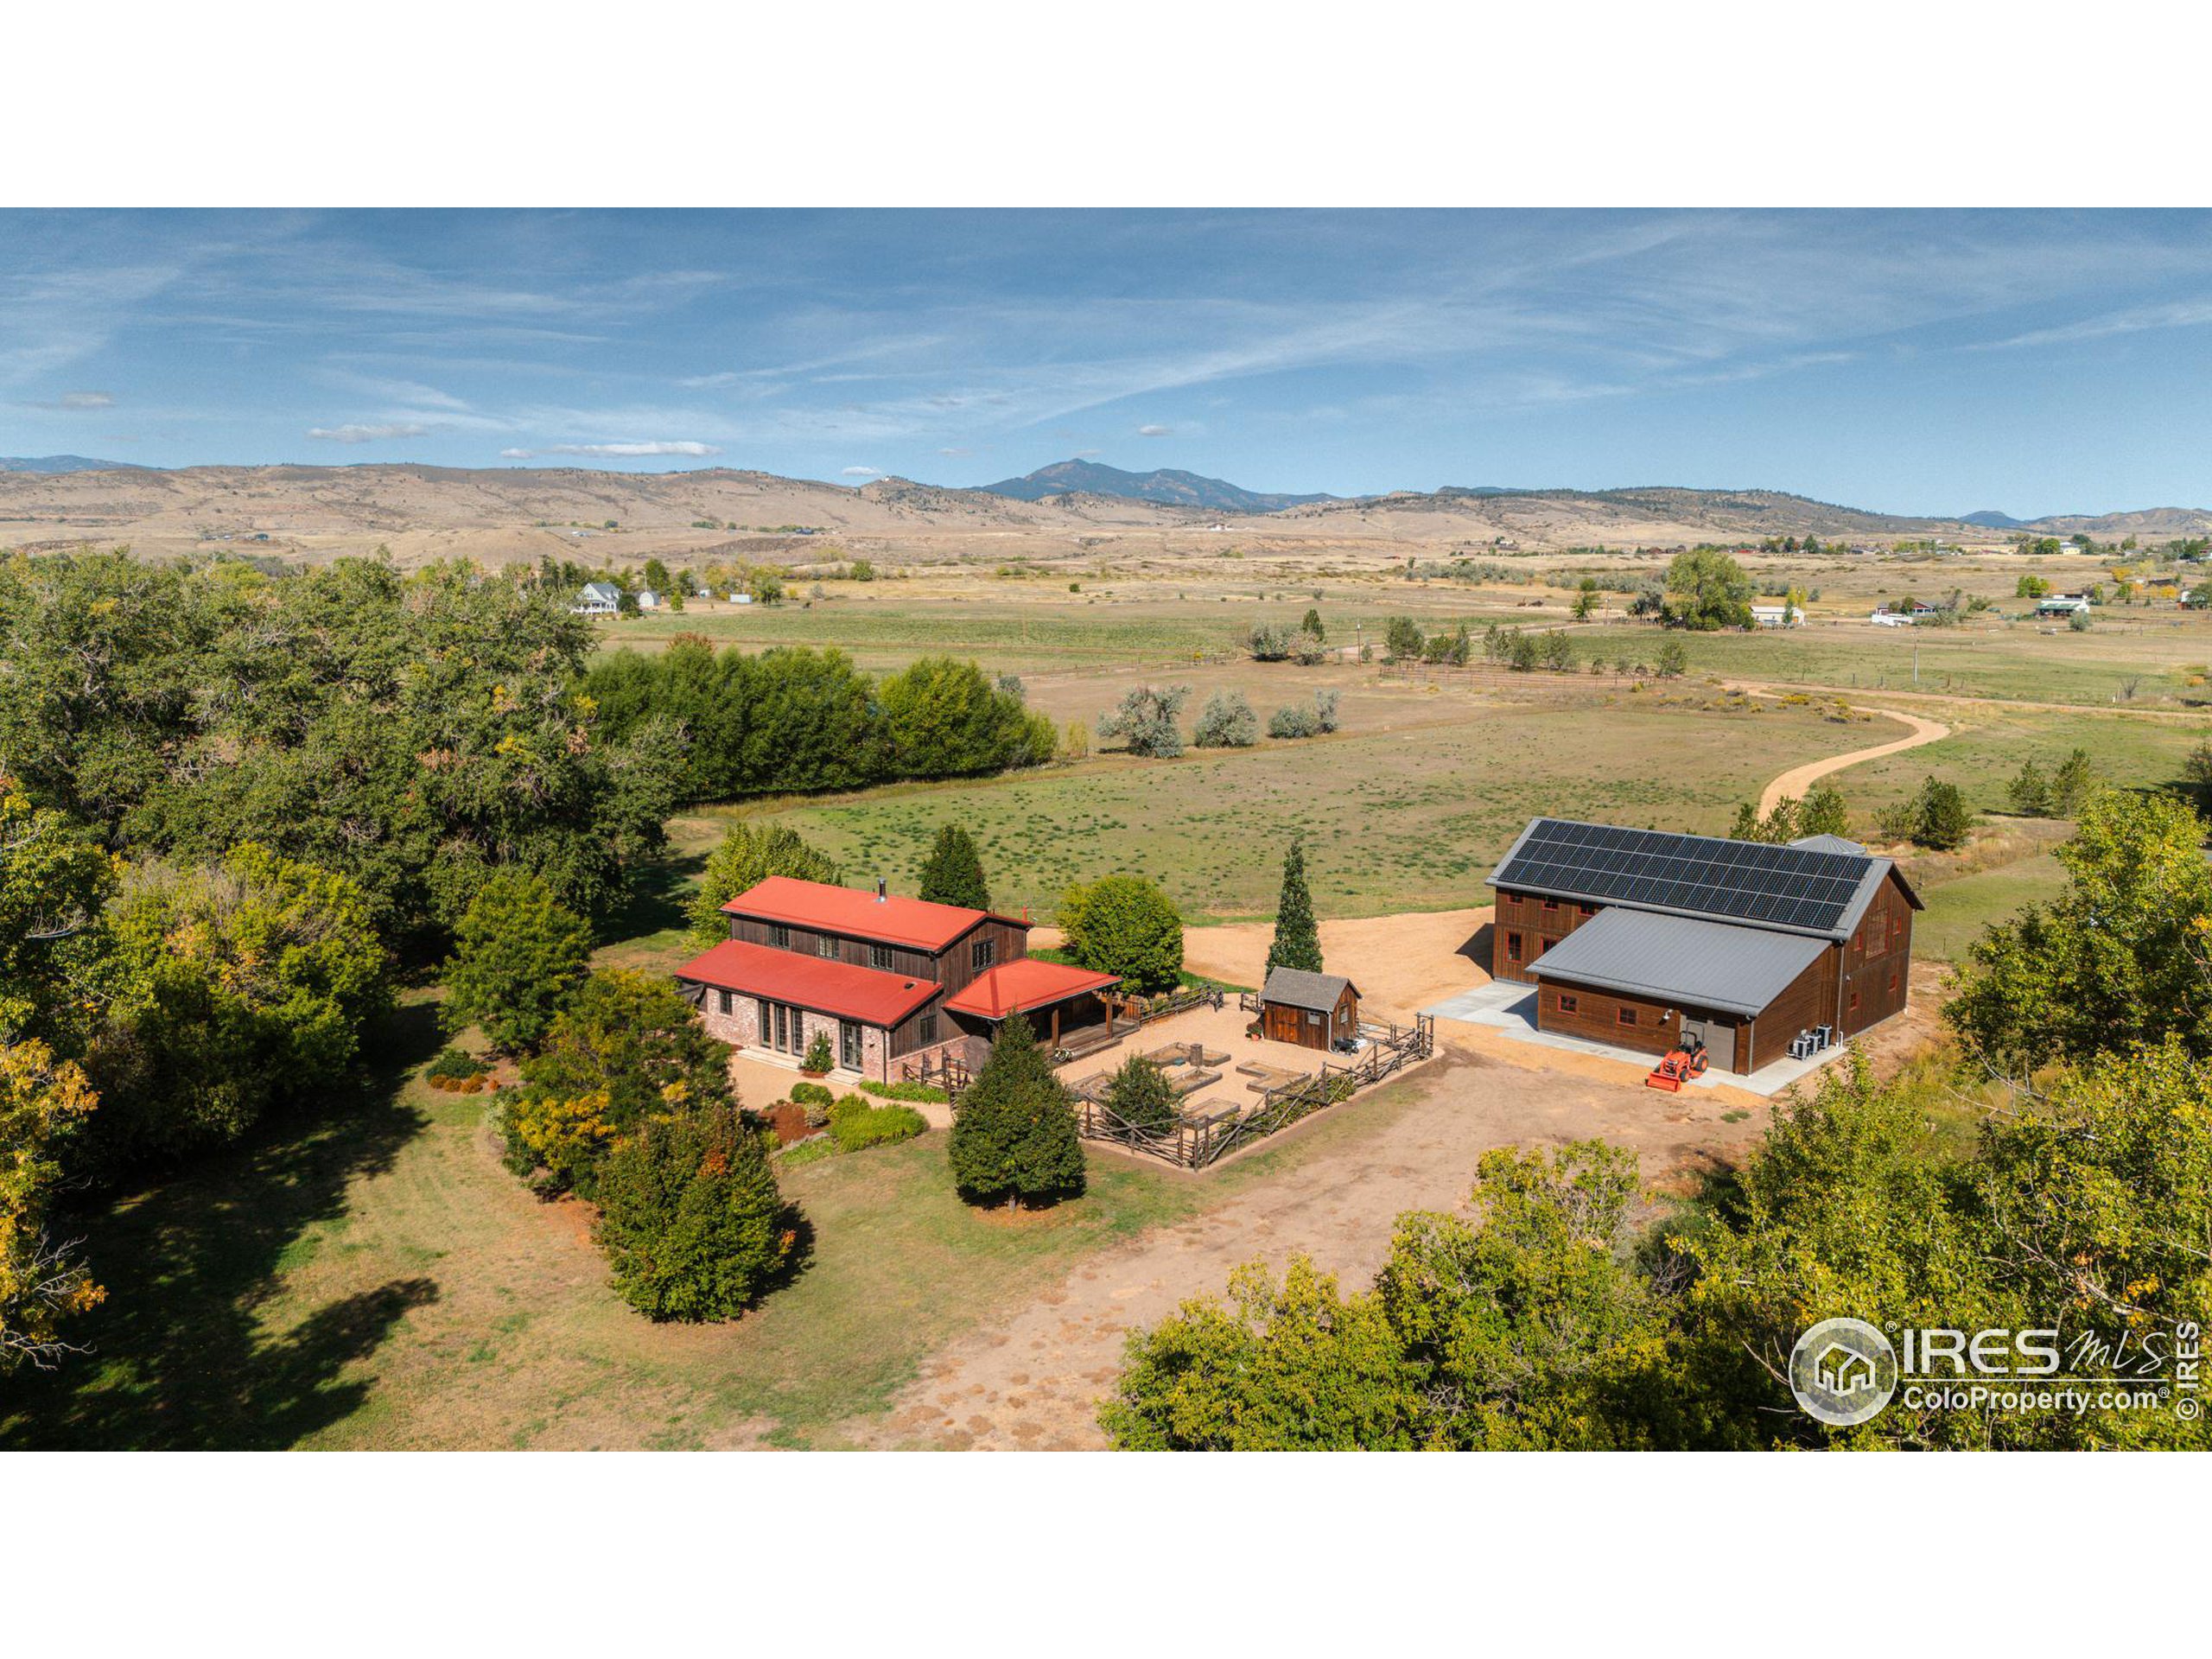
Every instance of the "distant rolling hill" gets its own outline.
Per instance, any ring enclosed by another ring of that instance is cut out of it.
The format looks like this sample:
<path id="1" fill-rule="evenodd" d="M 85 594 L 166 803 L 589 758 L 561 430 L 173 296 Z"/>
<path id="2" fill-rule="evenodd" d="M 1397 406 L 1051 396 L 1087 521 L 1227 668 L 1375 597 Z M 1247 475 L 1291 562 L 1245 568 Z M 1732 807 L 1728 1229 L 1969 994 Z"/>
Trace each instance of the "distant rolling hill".
<path id="1" fill-rule="evenodd" d="M 1088 461 L 1071 460 L 1044 467 L 1024 476 L 980 487 L 983 493 L 1033 502 L 1057 495 L 1087 494 L 1147 501 L 1160 505 L 1240 514 L 1262 514 L 1335 499 L 1325 494 L 1289 494 L 1252 492 L 1223 480 L 1175 469 L 1160 469 L 1141 474 Z"/>
<path id="2" fill-rule="evenodd" d="M 58 474 L 99 471 L 146 470 L 133 464 L 69 454 L 39 457 L 0 457 L 0 473 Z"/>

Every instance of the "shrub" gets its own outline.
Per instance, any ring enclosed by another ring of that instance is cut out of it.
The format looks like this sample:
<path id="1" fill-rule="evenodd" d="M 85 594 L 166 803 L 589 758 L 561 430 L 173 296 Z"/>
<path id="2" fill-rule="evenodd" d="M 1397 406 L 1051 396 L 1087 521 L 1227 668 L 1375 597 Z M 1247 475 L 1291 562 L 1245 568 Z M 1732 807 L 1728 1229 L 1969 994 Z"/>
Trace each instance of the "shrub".
<path id="1" fill-rule="evenodd" d="M 1409 618 L 1398 617 L 1390 619 L 1386 627 L 1385 642 L 1386 654 L 1391 661 L 1419 660 L 1423 653 L 1425 640 L 1420 624 Z"/>
<path id="2" fill-rule="evenodd" d="M 1128 691 L 1116 708 L 1100 716 L 1096 726 L 1101 737 L 1122 736 L 1129 754 L 1154 758 L 1173 758 L 1183 753 L 1183 744 L 1177 721 L 1189 694 L 1188 686 L 1160 687 L 1141 686 Z"/>
<path id="3" fill-rule="evenodd" d="M 1251 747 L 1258 740 L 1257 717 L 1246 698 L 1239 692 L 1226 690 L 1212 693 L 1205 705 L 1195 725 L 1192 741 L 1194 747 L 1202 748 Z"/>
<path id="4" fill-rule="evenodd" d="M 424 1077 L 430 1081 L 460 1082 L 472 1079 L 482 1074 L 484 1067 L 475 1056 L 457 1046 L 448 1046 L 442 1050 L 425 1069 Z"/>
<path id="5" fill-rule="evenodd" d="M 588 973 L 591 938 L 584 920 L 559 904 L 546 882 L 527 872 L 504 869 L 490 876 L 462 916 L 455 930 L 455 951 L 445 968 L 446 998 L 441 1018 L 449 1033 L 476 1024 L 496 1048 L 510 1053 L 528 1051 L 542 1040 L 561 1004 Z"/>
<path id="6" fill-rule="evenodd" d="M 2094 625 L 2093 620 L 2087 610 L 2075 610 L 2069 615 L 2068 626 L 2070 631 L 2082 633 L 2090 631 Z"/>
<path id="7" fill-rule="evenodd" d="M 834 1069 L 834 1058 L 827 1032 L 818 1029 L 806 1048 L 802 1063 L 803 1071 L 818 1074 L 826 1074 Z"/>
<path id="8" fill-rule="evenodd" d="M 1114 1074 L 1109 1084 L 1104 1103 L 1107 1109 L 1129 1128 L 1149 1137 L 1156 1138 L 1173 1130 L 1180 1116 L 1174 1091 L 1162 1068 L 1140 1055 L 1132 1055 Z"/>
<path id="9" fill-rule="evenodd" d="M 1317 715 L 1311 702 L 1300 702 L 1283 706 L 1274 712 L 1268 722 L 1268 734 L 1271 738 L 1285 740 L 1310 738 L 1317 734 L 1320 729 Z"/>
<path id="10" fill-rule="evenodd" d="M 1334 689 L 1324 688 L 1316 690 L 1313 698 L 1318 730 L 1322 733 L 1332 733 L 1338 729 L 1340 692 Z"/>
<path id="11" fill-rule="evenodd" d="M 859 1089 L 872 1096 L 896 1101 L 938 1103 L 948 1103 L 950 1096 L 945 1090 L 935 1085 L 912 1081 L 905 1081 L 889 1084 L 864 1079 L 858 1085 Z M 793 1096 L 797 1097 L 798 1091 L 794 1088 Z"/>
<path id="12" fill-rule="evenodd" d="M 843 1151 L 852 1152 L 908 1140 L 925 1132 L 928 1122 L 910 1106 L 899 1104 L 874 1107 L 859 1094 L 850 1094 L 839 1100 L 830 1112 L 829 1131 Z"/>
<path id="13" fill-rule="evenodd" d="M 717 1102 L 649 1119 L 609 1153 L 600 1184 L 601 1217 L 594 1236 L 611 1260 L 618 1294 L 655 1319 L 728 1319 L 755 1302 L 791 1259 L 797 1243 L 796 1217 L 781 1199 L 760 1137 L 746 1125 L 734 1102 Z"/>
<path id="14" fill-rule="evenodd" d="M 1058 918 L 1070 958 L 1079 967 L 1122 976 L 1126 989 L 1149 994 L 1171 989 L 1179 982 L 1183 957 L 1183 925 L 1172 900 L 1161 888 L 1141 877 L 1120 874 L 1069 889 L 1061 900 Z"/>
<path id="15" fill-rule="evenodd" d="M 1279 661 L 1287 659 L 1292 654 L 1293 639 L 1290 629 L 1281 625 L 1264 625 L 1252 629 L 1248 646 L 1253 658 L 1261 661 Z"/>
<path id="16" fill-rule="evenodd" d="M 1084 1189 L 1085 1167 L 1071 1096 L 1055 1076 L 1027 1020 L 1018 1014 L 1002 1022 L 986 1062 L 965 1091 L 950 1137 L 950 1161 L 958 1192 L 970 1202 L 1020 1207 L 1023 1202 L 1077 1195 Z"/>
<path id="17" fill-rule="evenodd" d="M 801 1103 L 817 1105 L 825 1109 L 831 1106 L 836 1097 L 832 1090 L 823 1084 L 810 1081 L 803 1081 L 791 1086 L 788 1091 L 790 1099 Z"/>

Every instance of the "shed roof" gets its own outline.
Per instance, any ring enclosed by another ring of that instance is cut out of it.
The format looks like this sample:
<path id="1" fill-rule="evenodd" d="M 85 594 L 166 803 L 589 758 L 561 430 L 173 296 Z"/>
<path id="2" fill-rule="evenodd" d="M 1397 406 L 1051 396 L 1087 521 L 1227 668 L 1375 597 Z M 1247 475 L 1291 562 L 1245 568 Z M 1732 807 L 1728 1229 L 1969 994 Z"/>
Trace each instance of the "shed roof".
<path id="1" fill-rule="evenodd" d="M 760 996 L 880 1027 L 894 1027 L 936 996 L 942 988 L 934 982 L 732 939 L 722 942 L 676 969 L 677 980 Z"/>
<path id="2" fill-rule="evenodd" d="M 1525 971 L 1540 981 L 1565 981 L 1674 1003 L 1754 1018 L 1828 948 L 1823 938 L 1693 918 L 1610 907 L 1583 924 L 1529 964 Z"/>
<path id="3" fill-rule="evenodd" d="M 978 910 L 896 896 L 879 897 L 874 893 L 782 876 L 769 876 L 721 906 L 725 912 L 915 948 L 933 954 L 943 950 L 986 918 L 1027 929 L 1027 922 Z"/>
<path id="4" fill-rule="evenodd" d="M 1332 1011 L 1351 982 L 1345 976 L 1278 967 L 1268 971 L 1262 994 L 1263 1001 L 1309 1010 L 1325 1012 Z"/>

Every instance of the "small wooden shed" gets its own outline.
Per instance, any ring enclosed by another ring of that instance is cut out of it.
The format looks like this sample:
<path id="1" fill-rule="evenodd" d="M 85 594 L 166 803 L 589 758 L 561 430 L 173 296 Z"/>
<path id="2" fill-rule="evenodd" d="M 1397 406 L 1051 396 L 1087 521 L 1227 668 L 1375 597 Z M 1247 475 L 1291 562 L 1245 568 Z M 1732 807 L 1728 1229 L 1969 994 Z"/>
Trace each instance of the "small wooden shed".
<path id="1" fill-rule="evenodd" d="M 1269 971 L 1262 995 L 1258 1034 L 1263 1038 L 1326 1051 L 1357 1034 L 1358 1020 L 1358 990 L 1347 977 L 1278 967 Z"/>

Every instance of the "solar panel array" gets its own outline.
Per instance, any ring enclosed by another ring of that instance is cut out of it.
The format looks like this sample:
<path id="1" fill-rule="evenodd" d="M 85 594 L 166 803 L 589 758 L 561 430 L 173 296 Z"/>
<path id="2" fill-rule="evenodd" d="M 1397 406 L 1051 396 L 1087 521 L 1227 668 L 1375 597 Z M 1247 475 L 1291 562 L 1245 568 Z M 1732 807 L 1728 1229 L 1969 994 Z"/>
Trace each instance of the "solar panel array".
<path id="1" fill-rule="evenodd" d="M 1500 887 L 1568 894 L 1604 902 L 1641 906 L 1787 928 L 1834 932 L 1871 864 L 1868 857 L 1781 846 L 1546 819 L 1536 822 L 1494 879 Z"/>

